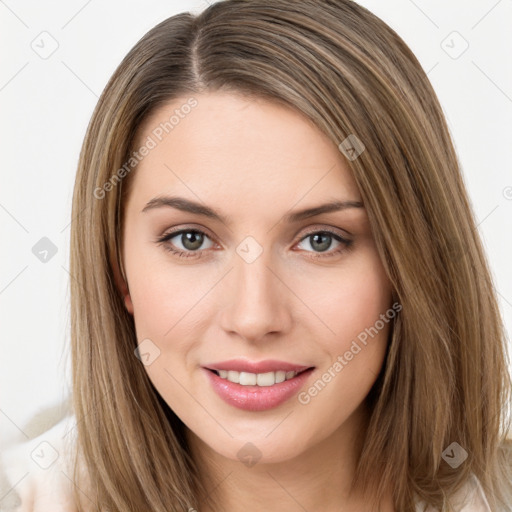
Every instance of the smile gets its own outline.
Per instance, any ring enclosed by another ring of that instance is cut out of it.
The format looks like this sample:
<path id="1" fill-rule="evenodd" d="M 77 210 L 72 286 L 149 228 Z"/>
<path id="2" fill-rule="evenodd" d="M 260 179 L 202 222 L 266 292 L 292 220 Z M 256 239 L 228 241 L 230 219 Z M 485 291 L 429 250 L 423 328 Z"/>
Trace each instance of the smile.
<path id="1" fill-rule="evenodd" d="M 253 362 L 238 359 L 219 363 L 212 363 L 202 368 L 213 391 L 226 403 L 239 409 L 250 411 L 262 411 L 272 409 L 284 403 L 300 391 L 315 368 L 310 366 L 298 365 L 281 361 L 271 361 Z"/>

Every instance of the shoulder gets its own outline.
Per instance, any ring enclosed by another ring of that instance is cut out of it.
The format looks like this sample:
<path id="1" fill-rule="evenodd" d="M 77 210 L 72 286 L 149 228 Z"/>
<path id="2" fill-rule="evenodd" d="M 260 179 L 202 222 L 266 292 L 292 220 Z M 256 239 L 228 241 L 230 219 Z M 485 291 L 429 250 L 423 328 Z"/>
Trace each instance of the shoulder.
<path id="1" fill-rule="evenodd" d="M 19 512 L 77 512 L 73 500 L 73 471 L 75 432 L 76 421 L 72 414 L 68 414 L 47 430 L 31 439 L 27 439 L 3 449 L 0 455 L 0 512 L 14 511 Z"/>
<path id="2" fill-rule="evenodd" d="M 482 487 L 478 479 L 473 474 L 466 484 L 453 496 L 452 501 L 455 508 L 453 512 L 491 512 L 491 509 L 483 491 Z M 421 501 L 416 503 L 416 512 L 439 512 L 431 507 L 425 508 L 425 502 Z"/>

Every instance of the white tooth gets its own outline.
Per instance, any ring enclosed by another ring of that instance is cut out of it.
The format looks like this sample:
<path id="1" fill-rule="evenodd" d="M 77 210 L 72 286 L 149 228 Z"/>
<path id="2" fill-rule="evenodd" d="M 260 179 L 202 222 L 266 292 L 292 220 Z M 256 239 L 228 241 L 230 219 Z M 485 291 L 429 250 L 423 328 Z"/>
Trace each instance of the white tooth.
<path id="1" fill-rule="evenodd" d="M 221 370 L 217 370 L 220 377 L 234 383 L 238 383 L 242 385 L 256 385 L 264 387 L 267 387 L 289 380 L 297 375 L 297 372 L 293 371 L 279 371 L 256 374 L 248 372 L 242 372 Z"/>
<path id="2" fill-rule="evenodd" d="M 275 381 L 275 373 L 273 372 L 269 372 L 267 373 L 263 373 L 257 374 L 257 385 L 260 386 L 270 386 L 274 385 Z"/>
<path id="3" fill-rule="evenodd" d="M 228 380 L 234 383 L 239 383 L 240 381 L 240 373 L 236 371 L 228 371 L 227 380 Z"/>
<path id="4" fill-rule="evenodd" d="M 279 371 L 275 372 L 275 383 L 280 383 L 285 381 L 286 377 L 286 372 L 284 371 Z"/>
<path id="5" fill-rule="evenodd" d="M 256 374 L 252 373 L 244 372 L 240 372 L 239 379 L 239 383 L 242 385 L 256 385 L 257 379 L 257 378 Z"/>

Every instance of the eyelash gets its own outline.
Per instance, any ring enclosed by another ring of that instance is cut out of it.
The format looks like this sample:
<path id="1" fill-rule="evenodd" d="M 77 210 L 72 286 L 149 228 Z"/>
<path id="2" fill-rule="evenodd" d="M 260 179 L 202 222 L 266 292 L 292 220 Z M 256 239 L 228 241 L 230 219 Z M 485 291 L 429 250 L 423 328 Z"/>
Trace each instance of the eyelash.
<path id="1" fill-rule="evenodd" d="M 194 258 L 198 259 L 202 257 L 205 250 L 197 251 L 183 251 L 173 248 L 172 245 L 167 243 L 173 238 L 184 233 L 192 232 L 204 235 L 211 239 L 206 233 L 198 229 L 188 228 L 190 229 L 183 229 L 168 233 L 157 239 L 155 243 L 164 245 L 164 249 L 170 252 L 174 255 L 181 258 Z M 337 250 L 329 252 L 313 253 L 313 255 L 308 257 L 315 259 L 321 259 L 333 257 L 343 252 L 352 248 L 353 241 L 343 237 L 333 231 L 327 229 L 307 232 L 297 243 L 299 243 L 316 234 L 325 234 L 329 235 L 342 244 Z"/>

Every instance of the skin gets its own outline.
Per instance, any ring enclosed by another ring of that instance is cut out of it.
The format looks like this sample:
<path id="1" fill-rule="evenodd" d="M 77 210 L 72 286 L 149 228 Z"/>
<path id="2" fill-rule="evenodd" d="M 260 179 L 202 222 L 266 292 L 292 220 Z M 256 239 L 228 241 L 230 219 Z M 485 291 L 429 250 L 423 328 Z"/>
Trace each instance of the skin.
<path id="1" fill-rule="evenodd" d="M 255 361 L 275 359 L 316 367 L 301 391 L 306 390 L 350 348 L 352 341 L 391 307 L 391 286 L 381 264 L 364 207 L 326 213 L 291 224 L 282 220 L 286 213 L 336 200 L 363 201 L 345 159 L 337 147 L 302 114 L 268 100 L 249 98 L 236 94 L 216 92 L 196 95 L 198 104 L 138 165 L 125 206 L 122 253 L 127 282 L 121 285 L 127 309 L 133 314 L 139 343 L 148 337 L 161 353 L 145 370 L 158 391 L 188 428 L 187 437 L 205 483 L 226 512 L 239 510 L 241 501 L 246 511 L 275 510 L 364 511 L 363 497 L 349 492 L 368 417 L 365 399 L 383 365 L 389 334 L 389 323 L 305 406 L 295 396 L 274 409 L 257 412 L 240 410 L 222 401 L 211 387 L 200 366 L 239 357 Z M 226 223 L 166 206 L 142 211 L 151 198 L 164 195 L 180 196 L 209 206 L 230 219 Z M 137 144 L 141 145 L 159 123 L 168 119 L 188 98 L 182 97 L 157 109 L 140 128 Z M 249 265 L 235 250 L 247 236 L 252 236 L 264 251 Z M 200 230 L 207 236 L 195 246 L 179 235 L 162 244 L 156 239 L 180 228 Z M 251 468 L 240 461 L 236 453 L 249 441 L 262 453 L 258 463 Z M 329 230 L 353 242 L 349 249 L 333 237 L 316 243 L 309 234 Z M 179 257 L 166 250 L 170 245 L 194 257 Z M 382 511 L 393 512 L 390 495 L 382 504 Z M 206 502 L 199 504 L 200 512 L 212 510 Z"/>

